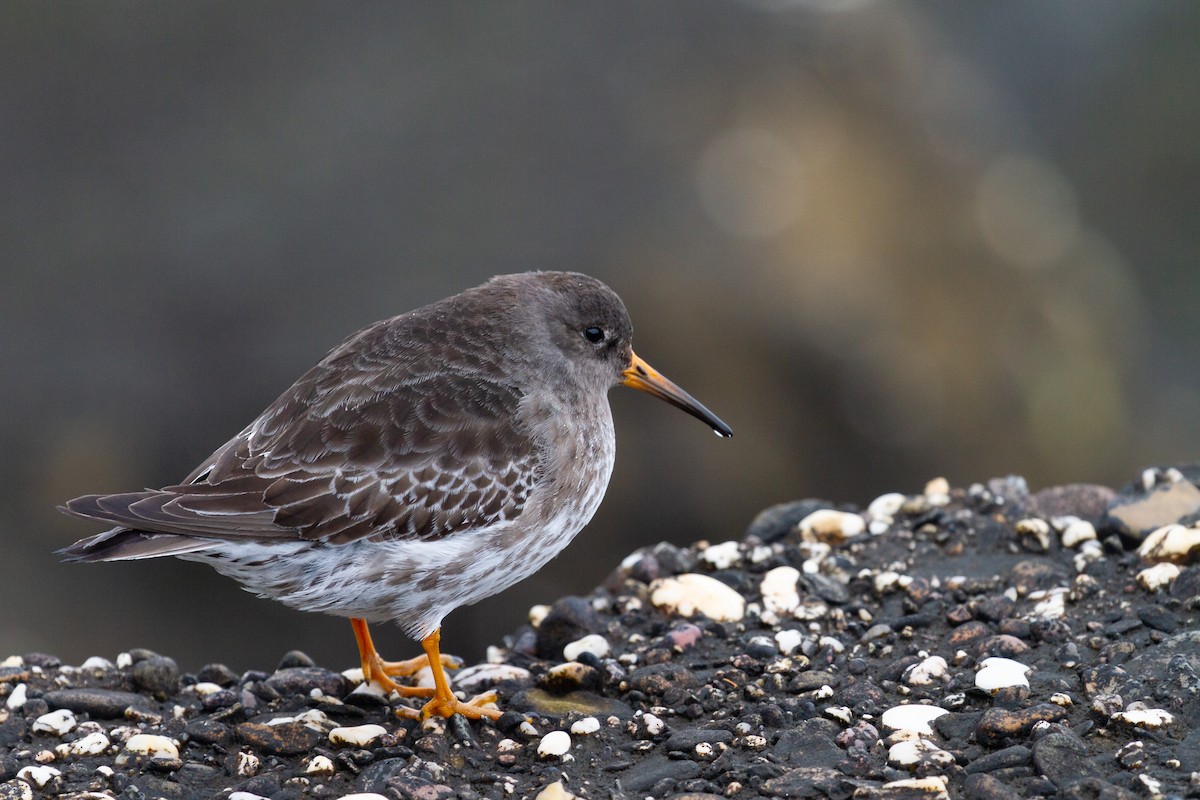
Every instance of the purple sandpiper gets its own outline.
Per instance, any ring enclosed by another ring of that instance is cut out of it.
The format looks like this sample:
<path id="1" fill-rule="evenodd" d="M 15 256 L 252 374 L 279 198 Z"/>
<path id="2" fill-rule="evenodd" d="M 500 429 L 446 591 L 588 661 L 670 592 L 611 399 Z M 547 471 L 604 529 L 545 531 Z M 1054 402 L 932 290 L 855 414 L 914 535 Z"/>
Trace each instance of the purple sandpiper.
<path id="1" fill-rule="evenodd" d="M 659 397 L 705 422 L 720 436 L 731 436 L 730 427 L 632 352 L 632 325 L 622 300 L 600 281 L 578 273 L 532 272 L 497 277 L 474 289 L 370 326 L 348 337 L 180 483 L 160 490 L 78 497 L 61 509 L 68 514 L 119 526 L 60 550 L 68 561 L 104 561 L 173 556 L 207 563 L 253 592 L 299 609 L 350 617 L 358 644 L 364 679 L 405 696 L 429 698 L 419 716 L 499 717 L 492 694 L 461 701 L 453 694 L 442 668 L 456 663 L 439 652 L 441 620 L 453 609 L 485 599 L 537 571 L 565 547 L 594 515 L 607 486 L 614 463 L 615 439 L 607 391 L 620 383 Z M 374 649 L 366 624 L 393 619 L 423 646 L 425 656 L 401 662 L 384 662 Z M 428 663 L 433 673 L 434 689 L 396 684 L 391 678 L 410 675 Z"/>

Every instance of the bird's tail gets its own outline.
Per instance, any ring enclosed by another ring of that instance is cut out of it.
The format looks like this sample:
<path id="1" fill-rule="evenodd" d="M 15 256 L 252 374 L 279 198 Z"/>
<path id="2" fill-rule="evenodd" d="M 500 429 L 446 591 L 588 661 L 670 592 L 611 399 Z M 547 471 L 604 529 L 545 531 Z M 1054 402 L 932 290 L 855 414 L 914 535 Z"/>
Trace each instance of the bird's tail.
<path id="1" fill-rule="evenodd" d="M 128 507 L 157 493 L 148 491 L 115 495 L 89 495 L 74 499 L 58 509 L 63 513 L 85 519 L 119 524 L 118 526 L 103 533 L 82 539 L 69 546 L 56 551 L 66 561 L 89 562 L 99 561 L 132 560 L 177 555 L 205 549 L 212 546 L 212 541 L 187 535 L 155 532 L 127 526 L 138 517 Z"/>

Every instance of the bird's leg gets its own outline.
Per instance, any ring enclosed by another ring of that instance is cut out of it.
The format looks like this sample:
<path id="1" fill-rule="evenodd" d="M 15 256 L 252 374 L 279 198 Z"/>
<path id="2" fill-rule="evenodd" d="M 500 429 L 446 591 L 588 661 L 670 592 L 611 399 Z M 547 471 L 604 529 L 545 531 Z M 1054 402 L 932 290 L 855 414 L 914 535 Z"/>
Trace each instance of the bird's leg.
<path id="1" fill-rule="evenodd" d="M 484 716 L 496 721 L 502 713 L 496 708 L 484 708 L 483 704 L 494 703 L 497 699 L 494 693 L 488 693 L 474 697 L 466 702 L 459 701 L 450 688 L 443 669 L 440 651 L 440 628 L 422 640 L 422 645 L 431 666 L 435 685 L 434 695 L 420 711 L 420 718 L 424 719 L 434 715 L 448 718 L 455 714 L 460 714 L 470 719 L 478 719 Z"/>
<path id="2" fill-rule="evenodd" d="M 434 691 L 426 687 L 414 687 L 402 686 L 391 680 L 391 676 L 404 677 L 412 675 L 429 664 L 426 655 L 399 662 L 387 662 L 380 657 L 375 649 L 365 620 L 360 618 L 350 618 L 359 650 L 364 682 L 377 684 L 387 692 L 394 691 L 405 697 L 431 697 Z M 439 661 L 439 665 L 457 669 L 459 662 L 451 656 Z"/>

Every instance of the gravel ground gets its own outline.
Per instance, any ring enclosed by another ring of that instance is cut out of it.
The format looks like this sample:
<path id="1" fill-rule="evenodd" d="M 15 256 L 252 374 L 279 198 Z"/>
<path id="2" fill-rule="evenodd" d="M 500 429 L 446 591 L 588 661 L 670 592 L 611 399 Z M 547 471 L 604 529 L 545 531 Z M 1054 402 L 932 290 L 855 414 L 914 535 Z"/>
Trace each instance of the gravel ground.
<path id="1" fill-rule="evenodd" d="M 531 610 L 531 622 L 489 652 L 489 662 L 457 672 L 455 686 L 472 693 L 494 686 L 507 713 L 497 722 L 403 721 L 352 672 L 334 673 L 290 652 L 274 670 L 237 674 L 217 663 L 183 675 L 169 658 L 139 649 L 70 667 L 43 653 L 0 661 L 0 798 L 304 797 L 463 798 L 827 797 L 834 798 L 1098 798 L 1200 796 L 1200 627 L 1200 566 L 1187 566 L 1200 552 L 1200 469 L 1148 469 L 1121 492 L 1088 484 L 1029 493 L 1020 477 L 955 489 L 936 479 L 919 496 L 885 495 L 863 509 L 808 499 L 767 509 L 736 541 L 646 548 L 627 557 L 597 590 Z"/>

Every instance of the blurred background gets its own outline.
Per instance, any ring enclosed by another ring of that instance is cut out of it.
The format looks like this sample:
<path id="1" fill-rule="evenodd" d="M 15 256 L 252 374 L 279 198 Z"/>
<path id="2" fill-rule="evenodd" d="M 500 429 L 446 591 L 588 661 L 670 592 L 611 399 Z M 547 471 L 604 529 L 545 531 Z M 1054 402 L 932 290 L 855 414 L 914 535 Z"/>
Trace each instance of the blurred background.
<path id="1" fill-rule="evenodd" d="M 219 660 L 237 669 L 268 668 L 294 647 L 339 670 L 356 662 L 349 624 L 258 600 L 202 565 L 174 561 L 64 566 L 51 551 L 101 528 L 58 515 L 54 506 L 76 495 L 175 483 L 349 332 L 510 271 L 576 268 L 605 280 L 625 298 L 635 322 L 637 352 L 731 423 L 736 437 L 720 441 L 693 419 L 634 391 L 613 390 L 619 458 L 606 503 L 575 545 L 532 580 L 447 620 L 445 649 L 473 659 L 521 623 L 531 604 L 591 590 L 626 554 L 645 543 L 733 539 L 769 503 L 814 496 L 864 505 L 883 491 L 915 492 L 937 474 L 958 485 L 1018 472 L 1035 488 L 1066 482 L 1125 483 L 1144 465 L 1195 460 L 1200 426 L 1200 269 L 1200 3 L 1105 0 L 935 3 L 805 0 L 575 4 L 38 3 L 0 5 L 0 605 L 0 655 L 42 650 L 74 663 L 141 645 L 175 657 L 186 670 Z M 416 645 L 386 627 L 375 636 L 385 656 L 411 655 Z"/>

